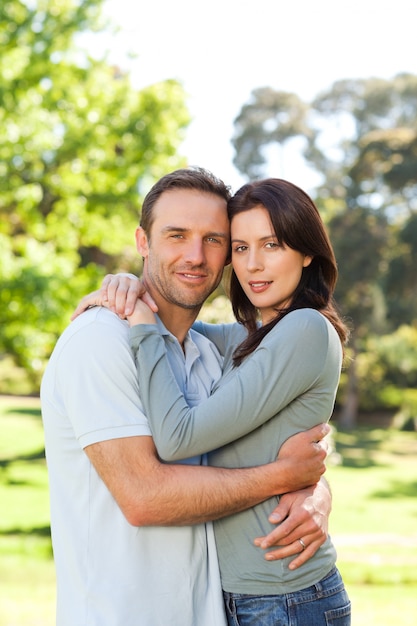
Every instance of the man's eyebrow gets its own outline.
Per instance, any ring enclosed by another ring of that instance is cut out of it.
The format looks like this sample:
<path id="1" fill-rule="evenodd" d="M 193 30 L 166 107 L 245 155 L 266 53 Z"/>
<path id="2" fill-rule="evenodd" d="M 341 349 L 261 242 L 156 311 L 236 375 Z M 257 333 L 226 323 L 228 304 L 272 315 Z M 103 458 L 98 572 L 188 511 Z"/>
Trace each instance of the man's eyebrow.
<path id="1" fill-rule="evenodd" d="M 172 225 L 166 225 L 162 230 L 162 232 L 174 232 L 172 231 L 179 232 L 186 232 L 190 230 L 189 228 Z"/>

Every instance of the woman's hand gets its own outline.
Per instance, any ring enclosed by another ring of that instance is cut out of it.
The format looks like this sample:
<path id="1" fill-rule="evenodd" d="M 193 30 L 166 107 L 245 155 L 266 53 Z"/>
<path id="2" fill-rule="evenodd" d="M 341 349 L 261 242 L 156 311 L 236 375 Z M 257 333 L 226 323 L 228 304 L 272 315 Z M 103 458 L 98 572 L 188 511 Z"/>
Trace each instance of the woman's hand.
<path id="1" fill-rule="evenodd" d="M 103 296 L 102 290 L 100 289 L 88 294 L 81 299 L 70 319 L 72 321 L 82 313 L 88 309 L 92 307 L 99 306 L 104 306 L 109 308 L 107 300 Z"/>
<path id="2" fill-rule="evenodd" d="M 144 300 L 140 298 L 136 300 L 136 301 L 132 315 L 128 315 L 127 319 L 131 327 L 138 324 L 155 324 L 156 322 L 155 314 L 152 310 Z"/>
<path id="3" fill-rule="evenodd" d="M 255 539 L 255 545 L 263 549 L 274 547 L 279 548 L 265 553 L 265 558 L 272 561 L 292 556 L 296 557 L 289 564 L 289 570 L 296 569 L 309 560 L 326 540 L 328 536 L 328 521 L 331 509 L 332 501 L 331 492 L 326 482 L 323 478 L 316 485 L 296 492 L 288 493 L 280 497 L 280 502 L 269 518 L 270 523 L 278 523 L 277 527 L 266 536 Z"/>
<path id="4" fill-rule="evenodd" d="M 119 273 L 115 275 L 109 274 L 104 278 L 100 289 L 85 296 L 80 301 L 70 319 L 73 320 L 90 307 L 95 306 L 105 306 L 124 319 L 133 314 L 137 300 L 142 299 L 154 313 L 159 309 L 151 297 L 141 279 L 132 274 L 124 273 Z"/>

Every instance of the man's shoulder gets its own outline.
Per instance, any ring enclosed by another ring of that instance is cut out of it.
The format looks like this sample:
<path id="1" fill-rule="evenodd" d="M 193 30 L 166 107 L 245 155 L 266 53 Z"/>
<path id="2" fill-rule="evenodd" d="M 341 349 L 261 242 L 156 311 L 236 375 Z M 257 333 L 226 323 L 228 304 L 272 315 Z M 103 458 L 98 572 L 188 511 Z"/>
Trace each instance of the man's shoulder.
<path id="1" fill-rule="evenodd" d="M 104 307 L 94 307 L 84 312 L 68 325 L 59 338 L 54 349 L 52 356 L 56 357 L 71 346 L 74 350 L 79 350 L 83 353 L 88 350 L 96 350 L 105 345 L 109 347 L 112 343 L 128 343 L 128 323 Z"/>
<path id="2" fill-rule="evenodd" d="M 71 337 L 77 333 L 104 332 L 108 332 L 126 334 L 128 327 L 127 321 L 121 319 L 107 308 L 97 306 L 89 309 L 80 315 L 66 327 L 61 337 Z"/>
<path id="3" fill-rule="evenodd" d="M 64 331 L 58 340 L 45 369 L 42 381 L 43 396 L 55 393 L 58 387 L 62 390 L 78 387 L 79 389 L 87 385 L 90 393 L 98 393 L 98 389 L 110 388 L 115 380 L 120 388 L 132 386 L 137 394 L 136 375 L 136 370 L 133 357 L 128 338 L 128 324 L 106 309 L 98 307 L 87 311 L 73 321 Z"/>

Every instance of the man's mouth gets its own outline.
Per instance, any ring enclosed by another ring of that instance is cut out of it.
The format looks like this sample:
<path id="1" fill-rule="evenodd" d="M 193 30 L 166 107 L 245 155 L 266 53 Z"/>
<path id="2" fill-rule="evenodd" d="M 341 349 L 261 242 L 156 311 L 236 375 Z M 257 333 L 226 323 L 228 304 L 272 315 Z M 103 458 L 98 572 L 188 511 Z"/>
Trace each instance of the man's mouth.
<path id="1" fill-rule="evenodd" d="M 178 271 L 176 272 L 179 277 L 182 277 L 188 280 L 196 281 L 200 281 L 206 279 L 208 275 L 199 273 L 198 274 L 194 273 L 184 272 Z"/>

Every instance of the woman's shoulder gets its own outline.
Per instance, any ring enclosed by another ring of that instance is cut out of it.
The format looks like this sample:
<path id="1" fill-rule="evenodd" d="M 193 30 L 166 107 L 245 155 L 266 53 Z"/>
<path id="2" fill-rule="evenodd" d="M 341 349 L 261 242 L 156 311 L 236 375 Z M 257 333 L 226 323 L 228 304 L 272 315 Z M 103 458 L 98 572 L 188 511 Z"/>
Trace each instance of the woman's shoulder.
<path id="1" fill-rule="evenodd" d="M 311 344 L 315 340 L 319 343 L 326 339 L 326 342 L 332 341 L 338 337 L 336 330 L 329 320 L 321 313 L 315 309 L 309 308 L 303 308 L 292 311 L 283 317 L 279 322 L 266 337 L 271 336 L 271 340 L 273 341 L 280 336 L 289 340 L 301 342 L 307 338 Z"/>
<path id="2" fill-rule="evenodd" d="M 296 326 L 300 328 L 304 326 L 312 328 L 326 328 L 331 325 L 325 316 L 316 309 L 308 308 L 302 308 L 292 311 L 284 316 L 277 326 L 277 328 L 281 324 L 288 326 Z"/>

